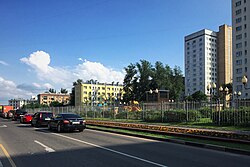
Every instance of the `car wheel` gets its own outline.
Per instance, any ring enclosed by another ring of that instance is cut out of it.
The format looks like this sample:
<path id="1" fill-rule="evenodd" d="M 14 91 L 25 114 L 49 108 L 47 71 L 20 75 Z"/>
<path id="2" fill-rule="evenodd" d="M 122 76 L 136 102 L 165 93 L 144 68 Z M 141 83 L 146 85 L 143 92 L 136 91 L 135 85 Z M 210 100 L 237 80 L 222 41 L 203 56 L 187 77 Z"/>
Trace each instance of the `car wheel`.
<path id="1" fill-rule="evenodd" d="M 34 125 L 31 121 L 31 126 L 34 127 Z"/>
<path id="2" fill-rule="evenodd" d="M 62 130 L 61 125 L 59 123 L 57 127 L 57 131 L 59 134 Z"/>
<path id="3" fill-rule="evenodd" d="M 51 130 L 52 129 L 50 123 L 48 125 L 48 130 Z"/>
<path id="4" fill-rule="evenodd" d="M 38 128 L 41 126 L 40 123 L 37 122 L 36 125 L 37 129 Z"/>

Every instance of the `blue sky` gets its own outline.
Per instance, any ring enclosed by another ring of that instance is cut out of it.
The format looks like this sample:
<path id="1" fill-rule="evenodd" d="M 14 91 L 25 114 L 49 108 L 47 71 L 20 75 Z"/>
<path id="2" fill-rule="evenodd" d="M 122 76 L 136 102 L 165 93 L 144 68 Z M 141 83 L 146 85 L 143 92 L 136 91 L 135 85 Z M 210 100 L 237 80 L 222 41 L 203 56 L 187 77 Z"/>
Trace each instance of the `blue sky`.
<path id="1" fill-rule="evenodd" d="M 176 65 L 184 69 L 184 36 L 194 32 L 205 28 L 217 31 L 219 26 L 223 24 L 227 24 L 231 25 L 231 0 L 69 0 L 62 0 L 58 1 L 54 0 L 0 0 L 0 87 L 0 103 L 10 97 L 14 98 L 19 97 L 28 96 L 37 92 L 31 91 L 37 88 L 44 89 L 48 87 L 52 87 L 59 89 L 62 87 L 70 88 L 71 83 L 78 77 L 85 80 L 93 78 L 98 79 L 104 82 L 110 82 L 113 80 L 121 81 L 124 74 L 123 68 L 129 64 L 137 62 L 141 59 L 149 60 L 153 65 L 156 61 L 160 61 L 173 67 Z M 4 98 L 3 93 L 9 89 L 2 88 L 10 84 L 12 85 L 11 89 L 19 89 Z M 58 75 L 65 75 L 66 76 L 57 78 Z M 92 73 L 87 70 L 95 69 Z M 44 76 L 49 73 L 49 77 Z M 31 57 L 33 52 L 33 60 Z"/>

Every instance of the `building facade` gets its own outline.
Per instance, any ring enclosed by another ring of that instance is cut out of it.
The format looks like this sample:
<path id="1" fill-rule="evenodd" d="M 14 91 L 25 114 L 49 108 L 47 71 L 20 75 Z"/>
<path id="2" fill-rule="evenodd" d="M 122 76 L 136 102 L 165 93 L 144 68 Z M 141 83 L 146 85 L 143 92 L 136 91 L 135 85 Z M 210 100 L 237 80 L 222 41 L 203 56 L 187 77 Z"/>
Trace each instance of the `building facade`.
<path id="1" fill-rule="evenodd" d="M 21 109 L 23 106 L 28 104 L 29 102 L 29 100 L 21 99 L 23 98 L 20 98 L 16 99 L 12 99 L 8 100 L 9 106 L 12 106 L 14 110 L 15 109 Z"/>
<path id="2" fill-rule="evenodd" d="M 207 85 L 211 83 L 216 83 L 217 81 L 217 32 L 212 31 L 205 29 L 200 31 L 199 31 L 185 37 L 185 95 L 188 96 L 198 91 L 201 91 L 207 94 Z"/>
<path id="3" fill-rule="evenodd" d="M 46 105 L 50 106 L 50 103 L 53 102 L 57 101 L 58 102 L 64 104 L 62 105 L 66 105 L 69 104 L 70 100 L 70 95 L 66 94 L 52 93 L 42 93 L 37 95 L 38 101 L 38 103 L 42 105 Z"/>
<path id="4" fill-rule="evenodd" d="M 219 27 L 219 32 L 217 33 L 218 37 L 217 50 L 217 88 L 218 88 L 223 85 L 227 84 L 232 83 L 233 72 L 232 57 L 232 27 L 227 25 L 223 25 Z"/>
<path id="5" fill-rule="evenodd" d="M 90 106 L 102 105 L 106 104 L 109 105 L 113 105 L 118 103 L 122 100 L 123 94 L 123 85 L 119 85 L 117 82 L 116 84 L 112 83 L 113 84 L 100 83 L 96 81 L 94 82 L 89 82 L 91 81 L 75 85 L 75 106 L 89 105 Z"/>
<path id="6" fill-rule="evenodd" d="M 250 97 L 250 90 L 246 90 L 243 85 L 241 81 L 241 80 L 244 75 L 249 78 L 248 79 L 248 83 L 249 81 L 250 83 L 250 53 L 249 55 L 250 49 L 250 1 L 248 0 L 232 0 L 232 10 L 233 40 L 233 87 L 234 91 L 239 92 L 240 90 L 241 94 L 241 98 L 245 98 L 249 99 Z M 249 82 L 246 87 L 250 87 L 250 86 Z"/>

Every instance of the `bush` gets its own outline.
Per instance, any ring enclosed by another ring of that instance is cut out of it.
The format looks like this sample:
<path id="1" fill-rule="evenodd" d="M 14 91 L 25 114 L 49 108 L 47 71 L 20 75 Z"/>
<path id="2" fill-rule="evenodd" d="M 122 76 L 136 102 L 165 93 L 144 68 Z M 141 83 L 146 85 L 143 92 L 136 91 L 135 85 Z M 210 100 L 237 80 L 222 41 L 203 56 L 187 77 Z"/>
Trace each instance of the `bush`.
<path id="1" fill-rule="evenodd" d="M 210 118 L 211 116 L 211 109 L 208 107 L 205 107 L 201 108 L 198 110 L 202 118 Z"/>
<path id="2" fill-rule="evenodd" d="M 145 115 L 145 121 L 150 122 L 179 122 L 185 122 L 187 118 L 187 112 L 184 110 L 171 110 L 163 111 L 163 113 L 162 112 L 157 110 L 158 111 L 147 111 Z M 198 111 L 193 110 L 189 110 L 188 113 L 188 121 L 197 121 L 200 117 L 200 115 Z M 163 118 L 162 119 L 162 114 L 163 114 Z"/>

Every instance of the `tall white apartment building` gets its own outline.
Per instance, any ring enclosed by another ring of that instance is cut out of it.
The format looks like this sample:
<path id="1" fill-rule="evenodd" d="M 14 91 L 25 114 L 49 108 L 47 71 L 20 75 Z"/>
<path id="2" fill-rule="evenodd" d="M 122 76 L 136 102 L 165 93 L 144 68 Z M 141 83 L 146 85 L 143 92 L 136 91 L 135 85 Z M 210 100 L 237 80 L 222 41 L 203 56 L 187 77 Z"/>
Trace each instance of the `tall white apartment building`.
<path id="1" fill-rule="evenodd" d="M 241 82 L 241 80 L 244 75 L 248 78 L 248 82 L 247 87 L 250 87 L 250 53 L 250 0 L 232 0 L 232 21 L 233 29 L 232 27 L 233 35 L 233 87 L 234 91 L 241 91 L 241 98 L 250 98 L 250 90 L 246 90 Z"/>
<path id="2" fill-rule="evenodd" d="M 217 34 L 216 32 L 205 29 L 203 30 L 202 30 L 192 34 L 185 37 L 185 95 L 188 96 L 198 91 L 201 91 L 208 95 L 207 89 L 207 85 L 212 83 L 216 83 L 217 81 Z"/>

